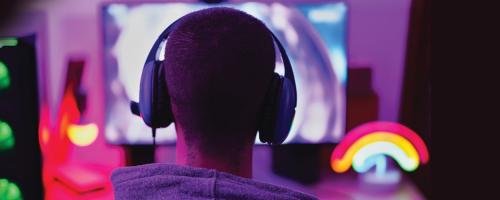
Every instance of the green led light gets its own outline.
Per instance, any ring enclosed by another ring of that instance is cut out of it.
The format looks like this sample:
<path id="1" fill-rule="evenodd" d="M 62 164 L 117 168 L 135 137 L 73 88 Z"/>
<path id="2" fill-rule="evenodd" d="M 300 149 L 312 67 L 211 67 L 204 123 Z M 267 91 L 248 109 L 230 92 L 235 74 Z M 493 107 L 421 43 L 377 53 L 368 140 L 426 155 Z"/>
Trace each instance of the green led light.
<path id="1" fill-rule="evenodd" d="M 17 46 L 18 42 L 19 41 L 15 38 L 0 38 L 0 48 L 4 47 L 5 46 Z"/>
<path id="2" fill-rule="evenodd" d="M 15 143 L 13 132 L 11 128 L 8 123 L 4 122 L 0 120 L 0 151 L 8 150 L 9 149 L 13 148 L 13 147 Z"/>
<path id="3" fill-rule="evenodd" d="M 0 61 L 0 90 L 2 90 L 8 88 L 10 85 L 10 78 L 9 71 L 7 67 L 4 63 Z"/>
<path id="4" fill-rule="evenodd" d="M 0 199 L 3 200 L 22 200 L 22 194 L 19 188 L 15 183 L 11 182 L 10 182 L 6 179 L 0 179 Z"/>

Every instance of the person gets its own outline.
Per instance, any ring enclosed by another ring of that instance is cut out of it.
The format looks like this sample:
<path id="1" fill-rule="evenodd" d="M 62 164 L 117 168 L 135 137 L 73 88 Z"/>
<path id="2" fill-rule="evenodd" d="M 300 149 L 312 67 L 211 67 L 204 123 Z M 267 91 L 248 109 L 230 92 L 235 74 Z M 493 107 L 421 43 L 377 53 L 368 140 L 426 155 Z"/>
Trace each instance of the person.
<path id="1" fill-rule="evenodd" d="M 169 36 L 165 48 L 165 77 L 177 135 L 176 152 L 176 164 L 159 163 L 119 168 L 114 171 L 111 177 L 115 199 L 316 199 L 314 196 L 273 185 L 252 180 L 252 150 L 261 118 L 265 97 L 271 83 L 275 65 L 275 49 L 270 31 L 262 22 L 248 14 L 231 8 L 218 7 L 205 9 L 188 14 L 179 21 Z"/>

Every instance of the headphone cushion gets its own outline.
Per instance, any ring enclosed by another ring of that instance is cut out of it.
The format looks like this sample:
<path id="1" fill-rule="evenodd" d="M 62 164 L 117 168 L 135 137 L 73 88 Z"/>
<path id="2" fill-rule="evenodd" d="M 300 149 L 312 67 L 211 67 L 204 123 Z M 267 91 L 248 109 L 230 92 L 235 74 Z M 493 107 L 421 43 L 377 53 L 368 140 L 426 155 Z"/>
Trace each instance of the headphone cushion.
<path id="1" fill-rule="evenodd" d="M 173 119 L 173 115 L 171 109 L 170 97 L 168 91 L 168 89 L 165 77 L 165 71 L 164 62 L 159 62 L 161 63 L 157 66 L 159 67 L 157 75 L 157 85 L 158 83 L 157 90 L 157 99 L 156 103 L 155 122 L 158 128 L 161 128 L 169 126 L 174 120 Z"/>
<path id="2" fill-rule="evenodd" d="M 294 87 L 292 82 L 286 78 L 276 73 L 274 73 L 271 84 L 268 92 L 263 110 L 263 117 L 259 131 L 259 138 L 263 143 L 280 144 L 287 138 L 290 129 L 295 115 L 296 96 Z"/>
<path id="3" fill-rule="evenodd" d="M 153 128 L 159 128 L 168 126 L 171 122 L 172 117 L 170 110 L 170 104 L 166 87 L 163 70 L 162 66 L 161 61 L 152 61 L 145 64 L 142 72 L 140 85 L 139 104 L 142 120 L 149 126 Z"/>
<path id="4" fill-rule="evenodd" d="M 155 74 L 154 75 L 155 67 L 155 60 L 150 62 L 146 63 L 144 67 L 142 72 L 140 84 L 139 105 L 141 117 L 146 124 L 151 127 L 153 124 L 153 97 L 154 80 Z"/>
<path id="5" fill-rule="evenodd" d="M 295 107 L 297 98 L 293 84 L 289 79 L 283 78 L 281 91 L 280 93 L 277 112 L 275 120 L 275 128 L 274 133 L 273 144 L 280 144 L 284 142 L 288 135 L 295 116 Z"/>
<path id="6" fill-rule="evenodd" d="M 259 129 L 259 138 L 261 142 L 266 143 L 271 143 L 274 134 L 275 126 L 275 122 L 277 111 L 277 104 L 279 100 L 278 96 L 282 87 L 283 79 L 278 73 L 274 73 L 272 77 L 271 82 L 265 97 L 262 113 L 261 118 L 262 116 L 261 123 Z"/>

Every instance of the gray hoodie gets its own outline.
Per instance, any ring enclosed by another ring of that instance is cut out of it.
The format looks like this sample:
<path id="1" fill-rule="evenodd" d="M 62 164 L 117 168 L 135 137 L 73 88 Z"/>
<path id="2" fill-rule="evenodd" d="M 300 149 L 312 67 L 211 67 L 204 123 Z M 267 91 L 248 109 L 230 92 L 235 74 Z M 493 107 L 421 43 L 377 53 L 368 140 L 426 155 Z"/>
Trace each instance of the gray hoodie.
<path id="1" fill-rule="evenodd" d="M 159 163 L 136 166 L 119 168 L 114 171 L 111 176 L 115 199 L 119 200 L 126 199 L 184 199 L 195 200 L 218 199 L 222 200 L 235 199 L 249 199 L 280 200 L 317 199 L 315 197 L 288 189 L 244 178 L 215 170 Z"/>

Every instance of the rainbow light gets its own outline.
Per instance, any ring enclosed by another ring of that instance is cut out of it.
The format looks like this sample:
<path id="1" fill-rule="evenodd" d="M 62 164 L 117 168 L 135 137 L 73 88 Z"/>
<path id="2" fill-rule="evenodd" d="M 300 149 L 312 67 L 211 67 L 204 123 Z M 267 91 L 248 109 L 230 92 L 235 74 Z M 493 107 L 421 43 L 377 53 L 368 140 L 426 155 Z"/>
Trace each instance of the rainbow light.
<path id="1" fill-rule="evenodd" d="M 389 156 L 395 160 L 403 170 L 410 172 L 415 170 L 420 163 L 425 164 L 429 161 L 429 155 L 425 144 L 421 138 L 412 130 L 400 124 L 391 122 L 369 122 L 358 127 L 350 131 L 338 146 L 334 150 L 331 157 L 331 166 L 334 171 L 340 173 L 346 172 L 351 165 L 356 172 L 363 173 L 367 171 L 373 166 L 384 162 L 383 155 Z"/>

